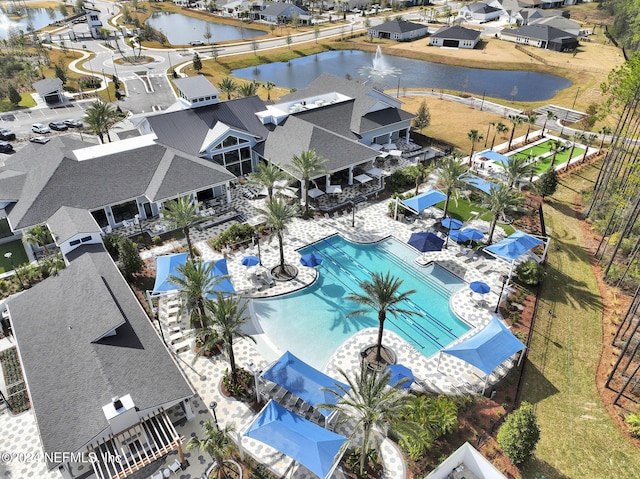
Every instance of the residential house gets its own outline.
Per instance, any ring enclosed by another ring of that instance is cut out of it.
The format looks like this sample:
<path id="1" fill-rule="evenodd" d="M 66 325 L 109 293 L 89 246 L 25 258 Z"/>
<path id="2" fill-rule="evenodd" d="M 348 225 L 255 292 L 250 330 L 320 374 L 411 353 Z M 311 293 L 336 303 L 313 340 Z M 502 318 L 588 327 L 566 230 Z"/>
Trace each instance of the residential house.
<path id="1" fill-rule="evenodd" d="M 299 6 L 293 3 L 273 2 L 268 4 L 266 8 L 260 12 L 260 16 L 263 21 L 276 24 L 291 23 L 296 20 L 303 24 L 311 24 L 312 16 L 306 6 Z"/>
<path id="2" fill-rule="evenodd" d="M 101 243 L 79 242 L 71 248 L 69 243 L 80 234 L 99 237 L 100 229 L 86 209 L 70 209 L 62 207 L 51 216 L 52 227 L 62 232 L 57 238 L 66 238 L 65 259 L 68 265 L 65 269 L 8 300 L 7 307 L 28 392 L 48 469 L 58 471 L 64 479 L 87 476 L 92 471 L 96 478 L 126 477 L 177 449 L 184 463 L 182 440 L 166 412 L 176 406 L 187 420 L 194 418 L 190 402 L 194 392 L 152 325 L 146 313 Z"/>
<path id="3" fill-rule="evenodd" d="M 502 9 L 487 4 L 483 2 L 475 2 L 463 6 L 459 9 L 457 17 L 469 21 L 475 21 L 483 23 L 498 19 L 502 13 Z"/>
<path id="4" fill-rule="evenodd" d="M 56 105 L 65 101 L 65 98 L 63 90 L 63 83 L 61 79 L 57 78 L 46 78 L 32 84 L 33 87 L 37 94 L 50 106 Z"/>
<path id="5" fill-rule="evenodd" d="M 428 35 L 428 27 L 425 25 L 399 19 L 394 19 L 382 24 L 369 28 L 368 33 L 369 36 L 375 38 L 390 39 L 400 41 L 408 41 L 419 38 L 424 37 Z"/>
<path id="6" fill-rule="evenodd" d="M 579 23 L 561 16 L 555 16 L 551 17 L 545 17 L 534 19 L 530 19 L 528 23 L 530 25 L 544 25 L 552 27 L 565 32 L 576 37 L 584 36 L 588 36 L 588 30 L 584 29 Z"/>
<path id="7" fill-rule="evenodd" d="M 472 49 L 476 47 L 482 33 L 478 30 L 470 29 L 458 25 L 443 27 L 429 37 L 429 43 L 431 46 Z"/>
<path id="8" fill-rule="evenodd" d="M 528 25 L 517 28 L 509 29 L 503 29 L 499 34 L 499 38 L 516 43 L 557 51 L 572 51 L 576 49 L 578 45 L 578 41 L 576 36 L 553 27 L 545 25 Z"/>

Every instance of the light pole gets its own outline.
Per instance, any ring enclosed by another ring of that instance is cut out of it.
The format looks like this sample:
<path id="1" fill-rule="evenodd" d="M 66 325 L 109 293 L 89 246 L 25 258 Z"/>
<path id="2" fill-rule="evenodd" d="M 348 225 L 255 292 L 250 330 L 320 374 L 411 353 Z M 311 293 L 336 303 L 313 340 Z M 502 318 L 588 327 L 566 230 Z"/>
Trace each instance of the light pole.
<path id="1" fill-rule="evenodd" d="M 117 78 L 118 75 L 117 72 L 116 63 L 114 57 L 114 55 L 112 55 L 112 62 L 114 70 L 114 74 Z M 117 39 L 117 35 L 116 33 L 116 37 Z"/>
<path id="2" fill-rule="evenodd" d="M 354 227 L 355 227 L 355 210 L 356 206 L 355 202 L 352 201 L 351 203 L 352 211 L 352 219 L 351 226 Z"/>
<path id="3" fill-rule="evenodd" d="M 252 372 L 254 376 L 255 389 L 256 403 L 260 403 L 259 381 L 259 375 L 261 372 L 256 365 L 252 362 L 250 362 L 249 367 L 249 368 Z"/>
<path id="4" fill-rule="evenodd" d="M 260 237 L 257 231 L 256 232 L 255 237 L 254 237 L 256 242 L 258 251 L 259 265 L 262 266 L 263 266 L 261 260 L 260 240 Z"/>
<path id="5" fill-rule="evenodd" d="M 502 275 L 501 280 L 502 278 L 502 283 L 501 288 L 496 306 L 494 310 L 494 313 L 498 313 L 502 295 L 504 291 L 505 286 L 508 279 L 506 275 Z"/>
<path id="6" fill-rule="evenodd" d="M 108 81 L 106 76 L 104 72 L 104 68 L 103 67 L 102 72 L 103 77 L 105 84 L 105 85 L 109 100 L 110 104 L 112 102 L 109 90 Z"/>
<path id="7" fill-rule="evenodd" d="M 24 289 L 24 285 L 15 265 L 12 259 L 12 252 L 9 251 L 4 254 L 4 257 L 8 259 L 11 265 L 12 269 L 15 273 L 20 285 L 20 289 L 22 290 Z"/>
<path id="8" fill-rule="evenodd" d="M 215 425 L 218 430 L 220 430 L 216 413 L 217 402 L 215 401 L 211 401 L 213 402 L 210 402 L 209 406 L 212 411 L 212 412 L 214 419 Z"/>
<path id="9" fill-rule="evenodd" d="M 486 93 L 486 89 L 483 90 L 483 95 L 481 104 L 480 111 L 483 111 L 483 107 Z M 485 145 L 486 147 L 486 144 Z"/>
<path id="10" fill-rule="evenodd" d="M 487 143 L 487 142 L 489 135 L 490 129 L 493 124 L 493 122 L 489 122 L 487 130 L 487 135 L 486 133 L 484 146 L 486 149 Z M 484 98 L 483 96 L 483 100 L 484 102 Z"/>

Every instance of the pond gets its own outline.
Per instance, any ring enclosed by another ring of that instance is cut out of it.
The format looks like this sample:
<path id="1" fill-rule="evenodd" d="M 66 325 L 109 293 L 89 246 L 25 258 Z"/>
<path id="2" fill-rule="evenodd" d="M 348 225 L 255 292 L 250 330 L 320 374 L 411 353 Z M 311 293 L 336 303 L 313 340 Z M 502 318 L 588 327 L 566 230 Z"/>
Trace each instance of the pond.
<path id="1" fill-rule="evenodd" d="M 58 10 L 49 8 L 21 8 L 19 11 L 19 17 L 8 16 L 5 10 L 0 10 L 0 39 L 5 39 L 9 38 L 9 33 L 11 29 L 18 29 L 27 34 L 27 28 L 30 24 L 36 30 L 47 26 L 52 23 L 63 18 L 61 14 Z"/>
<path id="2" fill-rule="evenodd" d="M 368 78 L 366 71 L 374 62 L 375 54 L 356 50 L 326 52 L 285 62 L 274 63 L 234 70 L 231 74 L 241 78 L 263 82 L 270 81 L 282 87 L 300 89 L 306 86 L 319 75 L 326 72 L 342 77 L 348 75 L 352 78 L 373 82 L 387 89 L 397 88 L 399 83 L 401 89 L 416 87 L 465 91 L 474 95 L 521 101 L 542 101 L 552 98 L 561 90 L 571 86 L 571 81 L 559 76 L 527 71 L 503 71 L 453 66 L 393 56 L 385 55 L 384 60 L 389 67 L 402 70 L 399 76 L 375 77 Z"/>
<path id="3" fill-rule="evenodd" d="M 249 40 L 256 37 L 266 35 L 266 32 L 241 26 L 236 26 L 211 22 L 177 13 L 169 12 L 154 12 L 146 23 L 156 30 L 163 32 L 171 45 L 186 45 L 193 41 L 201 41 L 206 44 L 207 40 L 203 36 L 208 24 L 212 35 L 210 43 L 227 41 L 242 40 Z"/>

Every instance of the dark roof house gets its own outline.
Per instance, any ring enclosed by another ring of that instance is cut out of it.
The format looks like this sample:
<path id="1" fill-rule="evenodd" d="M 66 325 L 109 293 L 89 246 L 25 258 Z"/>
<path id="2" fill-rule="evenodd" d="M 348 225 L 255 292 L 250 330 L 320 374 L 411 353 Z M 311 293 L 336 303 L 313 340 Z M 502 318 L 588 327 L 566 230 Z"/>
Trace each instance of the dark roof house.
<path id="1" fill-rule="evenodd" d="M 546 25 L 533 24 L 511 29 L 503 29 L 499 34 L 501 39 L 513 42 L 556 51 L 571 51 L 578 47 L 578 41 L 576 36 L 562 30 Z"/>
<path id="2" fill-rule="evenodd" d="M 403 41 L 407 41 L 427 36 L 428 34 L 428 26 L 412 22 L 399 19 L 394 19 L 387 22 L 369 28 L 368 35 L 375 38 L 382 38 Z"/>
<path id="3" fill-rule="evenodd" d="M 441 28 L 429 38 L 429 44 L 433 46 L 474 49 L 480 38 L 481 32 L 478 30 L 471 29 L 456 25 L 457 26 L 449 26 Z"/>

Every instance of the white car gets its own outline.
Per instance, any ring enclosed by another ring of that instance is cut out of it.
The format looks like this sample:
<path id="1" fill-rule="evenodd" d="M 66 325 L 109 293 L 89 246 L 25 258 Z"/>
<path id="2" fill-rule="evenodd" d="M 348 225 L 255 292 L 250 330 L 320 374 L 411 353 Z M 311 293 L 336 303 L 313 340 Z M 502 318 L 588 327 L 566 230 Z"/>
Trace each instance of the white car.
<path id="1" fill-rule="evenodd" d="M 51 132 L 50 128 L 47 126 L 43 124 L 39 123 L 36 123 L 32 125 L 32 131 L 38 134 L 47 134 Z"/>

